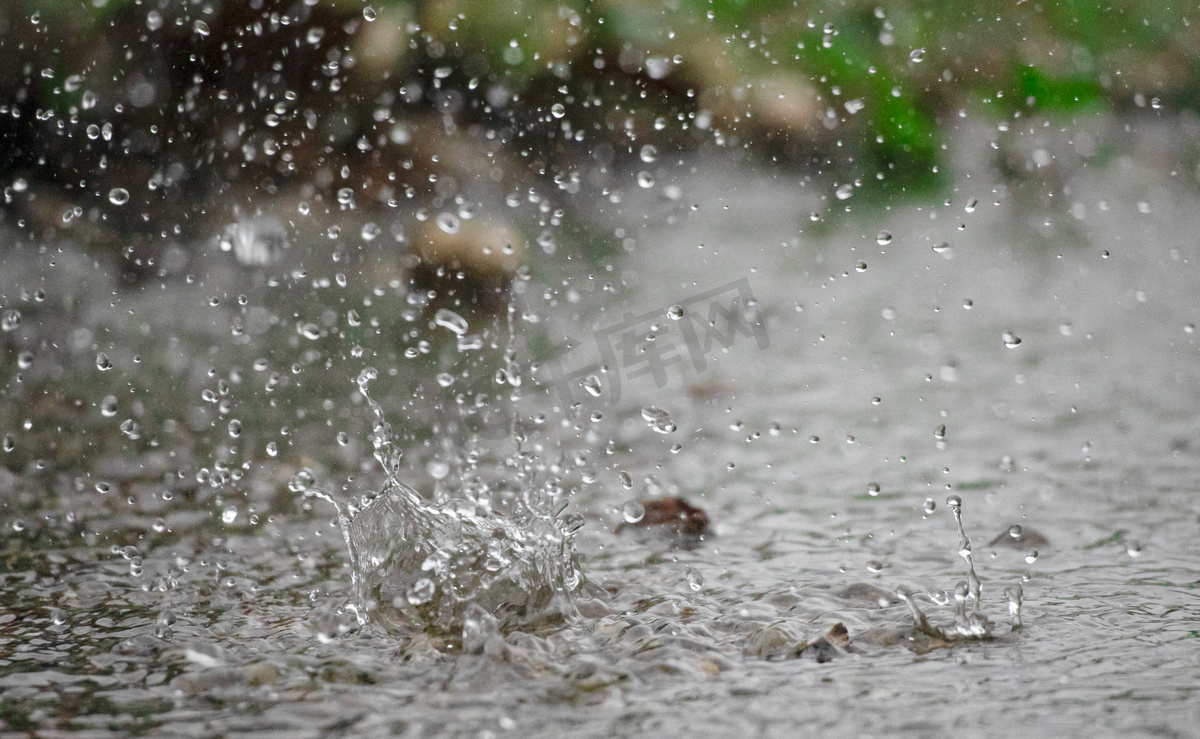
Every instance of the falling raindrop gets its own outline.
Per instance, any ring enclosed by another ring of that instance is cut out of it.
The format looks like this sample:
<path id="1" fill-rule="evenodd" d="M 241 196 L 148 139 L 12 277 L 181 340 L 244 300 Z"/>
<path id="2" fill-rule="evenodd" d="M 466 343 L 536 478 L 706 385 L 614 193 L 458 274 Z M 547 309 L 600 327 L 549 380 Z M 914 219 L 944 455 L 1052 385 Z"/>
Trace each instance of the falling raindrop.
<path id="1" fill-rule="evenodd" d="M 670 433 L 676 431 L 676 426 L 666 410 L 651 406 L 642 408 L 641 415 L 654 431 L 664 434 Z"/>
<path id="2" fill-rule="evenodd" d="M 121 206 L 129 202 L 130 194 L 127 189 L 118 187 L 110 190 L 109 195 L 109 199 L 112 204 Z"/>
<path id="3" fill-rule="evenodd" d="M 1008 348 L 1015 348 L 1023 342 L 1017 335 L 1007 331 L 1003 333 L 1002 338 L 1004 346 Z"/>
<path id="4" fill-rule="evenodd" d="M 436 218 L 436 225 L 444 232 L 448 234 L 455 234 L 459 231 L 460 225 L 460 220 L 455 214 L 448 212 L 442 212 Z"/>
<path id="5" fill-rule="evenodd" d="M 883 230 L 878 233 L 876 241 L 879 245 L 883 246 L 888 244 L 893 240 L 893 236 L 888 230 Z"/>
<path id="6" fill-rule="evenodd" d="M 909 55 L 910 62 L 919 63 L 923 61 L 925 57 L 926 51 L 924 48 L 918 48 L 911 51 Z"/>
<path id="7" fill-rule="evenodd" d="M 21 315 L 20 311 L 14 308 L 10 308 L 5 310 L 0 318 L 0 330 L 7 332 L 11 332 L 17 329 L 21 323 Z"/>
<path id="8" fill-rule="evenodd" d="M 684 315 L 684 310 L 682 306 L 676 304 L 669 307 L 667 313 L 668 318 L 672 320 L 680 320 Z"/>
<path id="9" fill-rule="evenodd" d="M 630 524 L 634 524 L 642 521 L 645 515 L 645 508 L 643 504 L 637 501 L 628 501 L 622 508 L 622 516 L 625 522 Z"/>
<path id="10" fill-rule="evenodd" d="M 602 386 L 600 378 L 596 375 L 589 375 L 583 380 L 582 385 L 586 392 L 593 397 L 599 397 L 602 392 Z"/>
<path id="11" fill-rule="evenodd" d="M 459 336 L 466 335 L 469 325 L 465 318 L 454 312 L 448 309 L 442 308 L 437 310 L 434 317 L 435 324 L 451 331 Z"/>

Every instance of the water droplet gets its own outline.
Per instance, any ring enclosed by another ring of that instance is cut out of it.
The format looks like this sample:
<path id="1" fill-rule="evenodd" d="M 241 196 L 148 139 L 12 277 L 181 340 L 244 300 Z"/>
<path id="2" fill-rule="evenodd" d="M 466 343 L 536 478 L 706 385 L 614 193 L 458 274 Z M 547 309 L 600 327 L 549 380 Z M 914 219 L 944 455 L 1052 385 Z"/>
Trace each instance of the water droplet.
<path id="1" fill-rule="evenodd" d="M 596 375 L 588 375 L 581 383 L 586 392 L 593 397 L 599 397 L 602 393 L 602 387 L 600 378 Z"/>
<path id="2" fill-rule="evenodd" d="M 107 494 L 112 491 L 111 484 L 106 481 L 98 481 L 94 486 L 94 488 L 98 493 L 103 494 Z"/>
<path id="3" fill-rule="evenodd" d="M 874 497 L 879 495 L 881 491 L 881 486 L 877 483 L 868 483 L 867 490 L 869 496 Z"/>
<path id="4" fill-rule="evenodd" d="M 126 419 L 119 426 L 120 431 L 128 438 L 132 440 L 136 440 L 140 438 L 140 426 L 132 419 Z"/>
<path id="5" fill-rule="evenodd" d="M 853 196 L 853 184 L 847 183 L 838 187 L 835 191 L 835 197 L 839 200 L 846 200 Z"/>
<path id="6" fill-rule="evenodd" d="M 103 352 L 99 352 L 96 356 L 95 363 L 98 370 L 103 371 L 111 370 L 113 366 L 107 355 Z"/>
<path id="7" fill-rule="evenodd" d="M 1015 524 L 1009 527 L 1009 532 L 1010 537 L 1015 538 L 1020 538 L 1023 534 L 1023 528 L 1020 524 Z"/>
<path id="8" fill-rule="evenodd" d="M 427 473 L 435 480 L 443 480 L 450 474 L 450 467 L 449 463 L 443 460 L 433 459 L 427 463 L 426 468 Z"/>
<path id="9" fill-rule="evenodd" d="M 867 263 L 864 261 L 860 261 L 856 263 L 855 267 L 858 272 L 865 272 L 867 268 Z"/>
<path id="10" fill-rule="evenodd" d="M 210 35 L 211 31 L 209 27 L 205 21 L 198 19 L 193 22 L 193 31 L 198 35 L 202 37 L 206 37 Z"/>
<path id="11" fill-rule="evenodd" d="M 436 217 L 435 222 L 439 229 L 448 234 L 456 234 L 460 228 L 460 221 L 458 216 L 450 212 L 442 212 Z"/>
<path id="12" fill-rule="evenodd" d="M 882 246 L 889 244 L 893 240 L 893 236 L 890 232 L 886 230 L 881 230 L 878 234 L 876 239 L 878 244 Z"/>
<path id="13" fill-rule="evenodd" d="M 118 400 L 115 395 L 107 395 L 102 400 L 99 407 L 103 417 L 111 417 L 115 416 L 117 412 Z"/>
<path id="14" fill-rule="evenodd" d="M 130 195 L 129 191 L 124 188 L 112 188 L 109 193 L 109 199 L 112 204 L 120 206 L 125 204 L 129 201 Z"/>
<path id="15" fill-rule="evenodd" d="M 641 161 L 645 163 L 651 163 L 655 161 L 659 155 L 656 147 L 649 144 L 647 144 L 641 147 L 639 154 Z"/>
<path id="16" fill-rule="evenodd" d="M 686 580 L 690 589 L 697 592 L 703 588 L 705 581 L 703 575 L 691 565 L 685 566 L 685 574 Z"/>
<path id="17" fill-rule="evenodd" d="M 641 415 L 654 431 L 664 434 L 670 433 L 676 431 L 676 425 L 674 424 L 667 411 L 653 406 L 641 408 Z"/>
<path id="18" fill-rule="evenodd" d="M 231 419 L 228 424 L 228 432 L 231 437 L 235 438 L 239 437 L 242 431 L 242 424 L 240 420 L 236 419 Z"/>
<path id="19" fill-rule="evenodd" d="M 936 439 L 940 440 L 944 440 L 946 435 L 946 428 L 944 424 L 936 427 L 934 431 L 934 435 Z"/>
<path id="20" fill-rule="evenodd" d="M 966 204 L 964 209 L 966 213 L 971 213 L 975 211 L 977 207 L 978 203 L 978 198 L 970 198 Z"/>
<path id="21" fill-rule="evenodd" d="M 932 246 L 932 249 L 934 253 L 947 257 L 948 255 L 952 254 L 952 250 L 947 241 L 942 241 Z"/>
<path id="22" fill-rule="evenodd" d="M 306 467 L 299 470 L 289 481 L 288 486 L 291 491 L 297 493 L 301 493 L 310 489 L 315 481 L 315 475 L 311 469 Z"/>
<path id="23" fill-rule="evenodd" d="M 878 560 L 870 560 L 865 564 L 868 570 L 873 573 L 878 573 L 884 568 L 884 564 Z"/>
<path id="24" fill-rule="evenodd" d="M 626 523 L 632 524 L 640 522 L 645 517 L 645 508 L 643 504 L 637 501 L 628 501 L 622 508 L 622 516 Z"/>
<path id="25" fill-rule="evenodd" d="M 11 332 L 17 329 L 21 324 L 21 315 L 20 311 L 14 308 L 10 308 L 5 310 L 0 318 L 0 330 L 7 332 Z"/>
<path id="26" fill-rule="evenodd" d="M 1142 552 L 1142 548 L 1139 542 L 1135 540 L 1128 541 L 1126 548 L 1126 552 L 1129 557 L 1134 558 L 1138 558 Z"/>
<path id="27" fill-rule="evenodd" d="M 19 533 L 25 530 L 26 524 L 23 520 L 19 519 L 12 520 L 11 526 L 14 531 Z"/>
<path id="28" fill-rule="evenodd" d="M 953 510 L 956 510 L 960 508 L 962 504 L 961 498 L 957 495 L 951 495 L 947 497 L 946 502 L 947 506 Z"/>
<path id="29" fill-rule="evenodd" d="M 633 485 L 631 476 L 628 472 L 624 471 L 620 471 L 618 475 L 621 484 L 623 488 L 627 489 L 631 489 Z"/>
<path id="30" fill-rule="evenodd" d="M 1014 348 L 1021 344 L 1022 340 L 1014 334 L 1007 331 L 1003 333 L 1002 338 L 1004 346 L 1008 348 Z"/>
<path id="31" fill-rule="evenodd" d="M 376 20 L 377 14 L 375 10 L 370 6 L 365 6 L 362 12 L 364 19 L 368 22 L 372 22 Z"/>
<path id="32" fill-rule="evenodd" d="M 922 62 L 925 57 L 926 51 L 924 48 L 918 48 L 911 51 L 909 55 L 910 62 L 917 63 Z"/>
<path id="33" fill-rule="evenodd" d="M 4 435 L 3 440 L 3 450 L 6 452 L 12 452 L 16 446 L 16 441 L 14 436 L 10 433 Z"/>
<path id="34" fill-rule="evenodd" d="M 655 177 L 649 172 L 644 170 L 637 173 L 637 182 L 640 188 L 647 189 L 653 187 L 655 183 Z"/>
<path id="35" fill-rule="evenodd" d="M 434 317 L 435 324 L 445 328 L 459 336 L 466 335 L 469 325 L 465 318 L 448 309 L 442 308 L 437 310 Z"/>
<path id="36" fill-rule="evenodd" d="M 551 106 L 551 114 L 554 118 L 559 119 L 563 118 L 565 115 L 565 106 L 560 103 L 556 103 Z"/>
<path id="37" fill-rule="evenodd" d="M 223 510 L 222 515 L 222 521 L 227 525 L 233 524 L 238 515 L 238 510 L 236 506 L 232 504 L 228 504 Z"/>
<path id="38" fill-rule="evenodd" d="M 1024 560 L 1028 564 L 1033 564 L 1038 559 L 1039 555 L 1038 550 L 1034 548 L 1030 548 L 1025 554 Z"/>
<path id="39" fill-rule="evenodd" d="M 676 304 L 669 307 L 667 313 L 668 318 L 672 320 L 680 320 L 684 315 L 684 310 L 682 306 Z"/>
<path id="40" fill-rule="evenodd" d="M 266 445 L 266 450 L 267 454 L 271 457 L 277 456 L 278 452 L 278 448 L 276 442 L 272 441 Z"/>
<path id="41" fill-rule="evenodd" d="M 406 599 L 410 605 L 417 606 L 429 602 L 433 597 L 437 588 L 431 579 L 422 577 L 415 581 L 406 594 Z"/>
<path id="42" fill-rule="evenodd" d="M 923 506 L 923 510 L 926 515 L 931 515 L 936 509 L 936 501 L 932 498 L 926 498 Z"/>

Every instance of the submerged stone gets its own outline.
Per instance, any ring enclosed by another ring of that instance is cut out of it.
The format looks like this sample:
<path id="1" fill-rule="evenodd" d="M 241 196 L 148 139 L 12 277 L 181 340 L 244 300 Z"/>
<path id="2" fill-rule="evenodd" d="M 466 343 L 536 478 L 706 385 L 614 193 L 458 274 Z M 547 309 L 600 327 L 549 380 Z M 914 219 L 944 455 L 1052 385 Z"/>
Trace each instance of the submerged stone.
<path id="1" fill-rule="evenodd" d="M 660 499 L 639 501 L 644 510 L 644 514 L 641 519 L 627 525 L 642 529 L 656 528 L 685 536 L 701 536 L 708 532 L 709 522 L 708 515 L 701 509 L 693 506 L 679 496 Z M 617 530 L 625 528 L 626 524 L 622 524 Z"/>

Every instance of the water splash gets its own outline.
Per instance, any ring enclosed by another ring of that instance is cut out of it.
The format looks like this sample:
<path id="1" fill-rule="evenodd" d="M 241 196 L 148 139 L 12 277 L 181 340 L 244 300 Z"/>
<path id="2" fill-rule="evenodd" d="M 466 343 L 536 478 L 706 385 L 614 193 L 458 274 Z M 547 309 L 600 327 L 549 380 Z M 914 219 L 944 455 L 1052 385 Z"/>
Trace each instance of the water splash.
<path id="1" fill-rule="evenodd" d="M 946 502 L 954 517 L 959 540 L 958 553 L 967 564 L 967 579 L 956 584 L 953 595 L 955 614 L 953 627 L 948 629 L 940 628 L 931 623 L 916 601 L 916 596 L 924 596 L 937 605 L 946 605 L 950 599 L 943 593 L 917 593 L 905 588 L 898 589 L 896 595 L 908 608 L 915 623 L 909 635 L 911 641 L 920 642 L 918 651 L 947 646 L 958 640 L 990 638 L 995 625 L 981 610 L 982 583 L 975 570 L 970 537 L 966 534 L 962 519 L 962 499 L 956 495 L 950 495 Z M 1023 600 L 1023 591 L 1019 583 L 1004 590 L 1013 631 L 1023 629 L 1021 610 Z M 926 501 L 925 511 L 927 516 L 934 508 L 931 499 Z"/>
<path id="2" fill-rule="evenodd" d="M 575 614 L 573 595 L 583 583 L 572 540 L 583 520 L 564 514 L 555 482 L 534 486 L 531 455 L 523 453 L 519 443 L 505 464 L 523 484 L 504 488 L 503 483 L 477 481 L 455 493 L 440 495 L 436 503 L 426 499 L 399 478 L 403 451 L 395 443 L 392 428 L 379 404 L 370 396 L 369 385 L 379 374 L 368 367 L 357 377 L 358 388 L 376 418 L 370 438 L 375 457 L 385 471 L 386 481 L 381 491 L 363 496 L 357 504 L 342 503 L 324 491 L 309 488 L 304 492 L 334 505 L 351 560 L 353 603 L 360 625 L 372 624 L 396 634 L 420 631 L 454 644 L 473 610 L 482 609 L 503 628 L 533 629 L 558 623 Z M 506 504 L 493 508 L 492 495 Z"/>

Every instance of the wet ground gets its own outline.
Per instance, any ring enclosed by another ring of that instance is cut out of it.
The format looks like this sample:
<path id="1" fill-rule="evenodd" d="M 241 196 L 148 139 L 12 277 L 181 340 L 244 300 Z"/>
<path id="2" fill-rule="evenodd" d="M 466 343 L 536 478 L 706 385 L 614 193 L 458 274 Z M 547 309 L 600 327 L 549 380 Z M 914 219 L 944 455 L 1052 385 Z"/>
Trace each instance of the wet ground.
<path id="1" fill-rule="evenodd" d="M 437 404 L 430 376 L 454 367 L 452 350 L 411 360 L 370 322 L 413 324 L 412 343 L 446 334 L 382 267 L 319 262 L 254 271 L 217 248 L 187 263 L 191 276 L 130 288 L 71 244 L 24 244 L 3 254 L 5 306 L 23 314 L 7 336 L 15 357 L 2 426 L 13 471 L 0 470 L 6 529 L 0 595 L 0 717 L 10 733 L 182 736 L 487 735 L 792 735 L 801 728 L 835 736 L 1068 731 L 1073 734 L 1188 736 L 1200 720 L 1197 608 L 1200 457 L 1197 245 L 1200 193 L 1193 172 L 1175 165 L 1182 139 L 1170 125 L 1101 123 L 1035 134 L 1028 174 L 1002 182 L 990 167 L 994 129 L 963 130 L 957 140 L 955 191 L 885 206 L 799 174 L 694 161 L 662 164 L 652 188 L 629 187 L 601 213 L 624 246 L 614 258 L 582 263 L 541 254 L 519 295 L 518 354 L 526 380 L 515 406 L 526 428 L 531 475 L 562 480 L 563 499 L 585 522 L 574 539 L 584 577 L 567 623 L 506 630 L 469 611 L 461 633 L 432 636 L 357 624 L 348 556 L 332 507 L 302 491 L 315 484 L 346 501 L 379 486 L 367 411 L 354 380 L 365 365 L 381 370 L 373 387 L 405 452 L 403 478 L 427 495 L 462 477 L 472 449 L 502 478 L 512 410 L 506 389 L 481 402 L 475 442 L 446 420 L 455 388 L 469 384 L 505 347 L 505 319 L 477 319 L 493 343 Z M 677 495 L 706 510 L 711 530 L 699 540 L 618 527 L 645 514 L 634 501 Z M 955 592 L 969 578 L 947 498 L 958 495 L 989 629 L 984 638 L 958 635 Z M 920 631 L 900 591 L 932 624 Z M 554 371 L 574 378 L 540 393 Z M 1012 629 L 1019 585 L 1023 628 Z"/>

